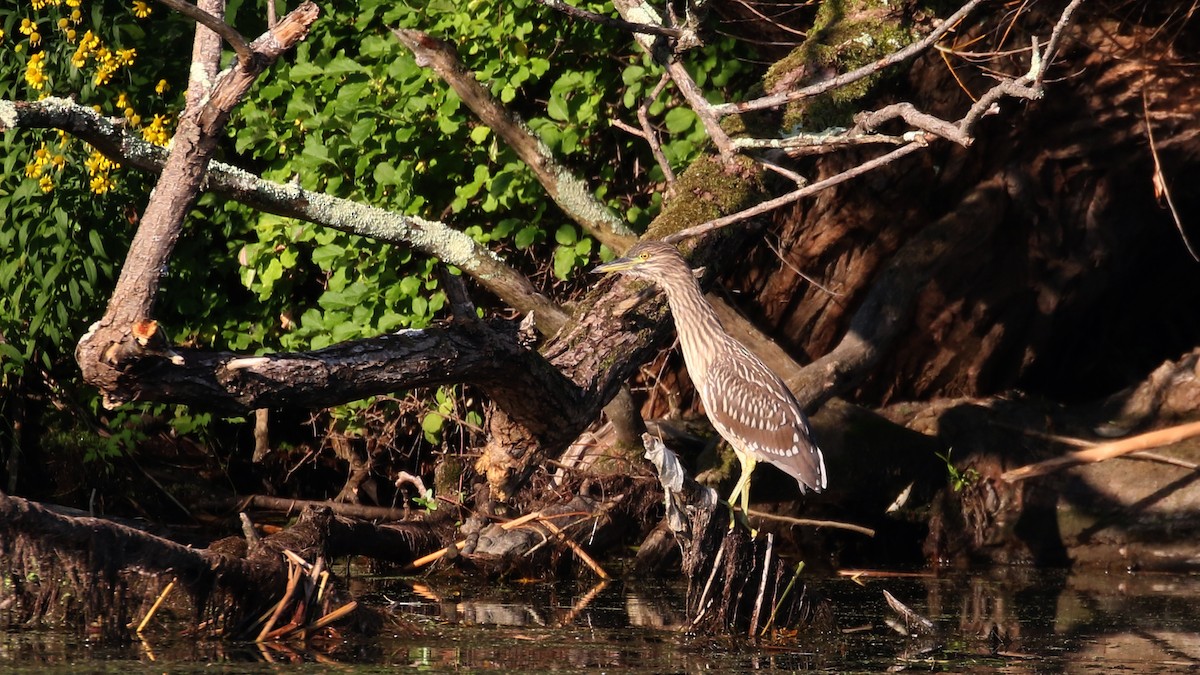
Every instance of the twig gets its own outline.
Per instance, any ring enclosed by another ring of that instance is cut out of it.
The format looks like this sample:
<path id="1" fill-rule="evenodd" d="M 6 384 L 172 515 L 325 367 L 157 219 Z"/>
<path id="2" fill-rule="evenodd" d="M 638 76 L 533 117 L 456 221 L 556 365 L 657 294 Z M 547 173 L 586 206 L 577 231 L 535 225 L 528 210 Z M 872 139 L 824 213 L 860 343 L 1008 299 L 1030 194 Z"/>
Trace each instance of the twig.
<path id="1" fill-rule="evenodd" d="M 772 608 L 771 614 L 767 622 L 759 633 L 760 636 L 769 631 L 775 621 L 779 610 L 799 579 L 800 574 L 805 565 L 804 561 L 796 564 L 793 574 L 783 592 L 777 599 Z M 799 602 L 803 602 L 805 596 L 802 595 Z"/>
<path id="2" fill-rule="evenodd" d="M 891 163 L 924 147 L 924 143 L 912 142 L 877 158 L 870 160 L 838 174 L 736 213 L 681 230 L 662 239 L 669 243 L 674 243 L 712 231 L 762 214 L 791 203 Z"/>
<path id="3" fill-rule="evenodd" d="M 676 179 L 675 175 L 661 147 L 658 135 L 649 122 L 649 108 L 661 93 L 670 79 L 670 75 L 664 71 L 658 83 L 638 108 L 637 116 L 645 138 L 656 161 L 663 172 L 667 185 L 668 196 L 674 192 Z"/>
<path id="4" fill-rule="evenodd" d="M 553 516 L 547 516 L 540 511 L 527 514 L 501 524 L 501 529 L 507 531 L 536 520 L 544 521 L 548 518 L 555 517 L 576 516 L 576 513 L 557 514 Z M 449 551 L 451 547 L 445 547 L 415 560 L 406 567 L 405 571 L 412 571 L 429 564 L 445 556 Z M 455 549 L 462 550 L 466 545 L 468 540 L 461 540 L 452 545 Z"/>
<path id="5" fill-rule="evenodd" d="M 1149 432 L 1117 441 L 1098 445 L 1063 456 L 1031 464 L 1005 472 L 1000 476 L 1004 481 L 1015 482 L 1050 473 L 1079 464 L 1100 462 L 1139 451 L 1172 444 L 1200 435 L 1200 422 L 1194 422 Z"/>
<path id="6" fill-rule="evenodd" d="M 173 578 L 162 591 L 148 611 L 146 615 L 138 625 L 135 632 L 140 636 L 149 624 L 155 614 L 175 585 L 175 581 Z"/>
<path id="7" fill-rule="evenodd" d="M 875 530 L 863 526 L 837 521 L 798 518 L 759 511 L 754 509 L 749 509 L 748 515 L 764 519 L 795 525 L 813 527 L 822 527 L 852 531 L 871 537 L 875 536 Z"/>
<path id="8" fill-rule="evenodd" d="M 692 625 L 696 627 L 708 609 L 705 603 L 723 558 L 729 537 L 723 537 L 721 544 L 713 560 L 709 575 L 698 601 L 696 605 L 697 611 L 696 617 L 692 620 Z"/>
<path id="9" fill-rule="evenodd" d="M 762 568 L 759 587 L 751 617 L 750 625 L 748 631 L 748 637 L 753 638 L 758 632 L 758 626 L 768 580 L 769 574 L 772 568 L 771 563 L 773 552 L 774 536 L 768 532 L 767 537 L 767 545 L 763 560 L 761 567 Z"/>
<path id="10" fill-rule="evenodd" d="M 1165 176 L 1158 152 L 1157 145 L 1153 132 L 1146 89 L 1146 81 L 1143 77 L 1142 88 L 1142 96 L 1144 120 L 1149 146 L 1154 164 L 1153 181 L 1156 194 L 1161 194 L 1165 199 L 1176 227 L 1187 250 L 1194 260 L 1200 261 L 1200 257 L 1188 237 L 1184 229 Z"/>
<path id="11" fill-rule="evenodd" d="M 710 107 L 711 111 L 718 117 L 781 106 L 790 102 L 818 95 L 860 80 L 890 66 L 901 62 L 925 50 L 952 29 L 975 9 L 984 0 L 971 0 L 921 40 L 865 66 L 803 88 L 737 103 L 729 103 Z"/>
<path id="12" fill-rule="evenodd" d="M 549 520 L 542 520 L 541 524 L 562 540 L 582 562 L 583 562 L 602 580 L 609 580 L 611 577 L 598 562 L 587 553 L 579 544 L 564 533 L 563 529 L 559 527 Z"/>
<path id="13" fill-rule="evenodd" d="M 273 610 L 257 636 L 255 641 L 260 643 L 266 640 L 268 635 L 285 610 L 291 599 L 294 595 L 302 577 L 301 567 L 289 559 L 289 572 L 288 579 L 284 594 L 275 606 Z"/>
<path id="14" fill-rule="evenodd" d="M 243 67 L 247 66 L 258 57 L 245 37 L 222 19 L 206 12 L 194 5 L 183 0 L 157 0 L 162 4 L 175 11 L 189 17 L 220 35 L 236 52 Z M 269 28 L 274 28 L 274 22 L 270 22 Z"/>
<path id="15" fill-rule="evenodd" d="M 682 62 L 667 50 L 657 48 L 656 42 L 645 35 L 639 34 L 634 37 L 641 47 L 658 63 L 663 66 L 687 104 L 698 117 L 723 160 L 730 161 L 735 153 L 730 136 L 721 128 L 718 116 Z M 625 20 L 642 19 L 644 23 L 653 22 L 662 25 L 662 19 L 648 4 L 637 0 L 616 0 L 613 5 Z"/>

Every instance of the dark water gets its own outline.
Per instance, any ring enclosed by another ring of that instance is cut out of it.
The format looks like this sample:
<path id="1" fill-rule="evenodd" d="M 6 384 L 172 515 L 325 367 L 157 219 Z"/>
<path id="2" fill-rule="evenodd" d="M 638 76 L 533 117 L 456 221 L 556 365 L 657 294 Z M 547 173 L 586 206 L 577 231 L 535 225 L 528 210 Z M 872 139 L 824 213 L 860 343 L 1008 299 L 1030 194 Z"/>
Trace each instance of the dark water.
<path id="1" fill-rule="evenodd" d="M 161 628 L 141 643 L 119 646 L 96 645 L 73 635 L 41 631 L 0 632 L 0 669 L 9 672 L 183 673 L 198 672 L 393 672 L 400 669 L 489 673 L 596 672 L 692 673 L 762 670 L 849 672 L 1041 673 L 1046 672 L 1192 672 L 1200 668 L 1200 576 L 1114 572 L 1052 572 L 1013 568 L 973 573 L 810 579 L 805 591 L 820 609 L 814 627 L 758 645 L 736 639 L 688 635 L 681 610 L 683 589 L 658 580 L 618 580 L 603 585 L 510 583 L 483 589 L 415 579 L 358 580 L 354 591 L 395 616 L 395 624 L 373 639 L 320 645 L 257 647 L 253 645 L 174 639 Z M 922 633 L 906 625 L 884 600 L 885 590 L 934 624 Z"/>

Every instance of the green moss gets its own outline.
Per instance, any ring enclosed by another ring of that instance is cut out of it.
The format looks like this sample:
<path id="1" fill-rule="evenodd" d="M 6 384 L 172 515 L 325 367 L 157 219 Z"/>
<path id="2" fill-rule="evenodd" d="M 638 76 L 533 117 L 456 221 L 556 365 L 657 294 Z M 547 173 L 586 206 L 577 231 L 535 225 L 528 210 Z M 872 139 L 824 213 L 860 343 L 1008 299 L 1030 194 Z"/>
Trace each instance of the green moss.
<path id="1" fill-rule="evenodd" d="M 819 81 L 834 73 L 845 73 L 869 64 L 912 43 L 916 38 L 895 0 L 828 0 L 820 6 L 807 40 L 771 67 L 764 79 L 767 90 L 772 92 L 792 89 Z M 792 104 L 785 113 L 783 124 L 785 130 L 797 127 L 812 130 L 851 125 L 853 115 L 862 108 L 861 101 L 885 75 L 875 74 L 848 85 L 814 98 Z"/>
<path id="2" fill-rule="evenodd" d="M 679 231 L 738 211 L 748 207 L 760 196 L 762 185 L 762 169 L 749 159 L 744 157 L 735 158 L 733 165 L 724 165 L 718 157 L 710 156 L 695 160 L 680 177 L 677 183 L 675 197 L 666 203 L 662 212 L 650 225 L 645 236 L 649 239 L 659 239 Z"/>

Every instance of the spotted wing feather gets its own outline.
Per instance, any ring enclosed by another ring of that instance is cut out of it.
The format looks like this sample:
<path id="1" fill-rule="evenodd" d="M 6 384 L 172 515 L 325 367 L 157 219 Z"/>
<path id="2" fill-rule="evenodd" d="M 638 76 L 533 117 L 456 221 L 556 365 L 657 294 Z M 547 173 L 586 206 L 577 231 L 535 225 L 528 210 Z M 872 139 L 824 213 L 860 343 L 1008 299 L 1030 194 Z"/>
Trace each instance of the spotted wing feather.
<path id="1" fill-rule="evenodd" d="M 826 487 L 827 481 L 823 457 L 813 438 L 807 419 L 791 392 L 775 374 L 740 344 L 732 342 L 741 358 L 719 358 L 710 365 L 707 375 L 705 406 L 711 421 L 723 437 L 743 451 L 749 452 L 760 461 L 768 461 L 797 479 L 802 491 L 806 488 L 819 492 Z"/>

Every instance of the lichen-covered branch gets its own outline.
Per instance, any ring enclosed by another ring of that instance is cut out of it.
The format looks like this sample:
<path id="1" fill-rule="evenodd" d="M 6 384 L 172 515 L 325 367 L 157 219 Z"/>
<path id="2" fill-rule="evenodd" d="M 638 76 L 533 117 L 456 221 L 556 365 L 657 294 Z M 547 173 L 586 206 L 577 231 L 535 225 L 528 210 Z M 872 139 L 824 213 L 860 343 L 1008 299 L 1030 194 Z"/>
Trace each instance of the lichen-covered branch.
<path id="1" fill-rule="evenodd" d="M 304 189 L 296 185 L 273 182 L 219 161 L 211 161 L 202 186 L 205 190 L 222 195 L 262 211 L 299 219 L 392 244 L 409 246 L 457 267 L 505 303 L 523 313 L 533 313 L 539 328 L 544 334 L 553 334 L 569 317 L 557 304 L 537 291 L 529 281 L 467 235 L 440 222 L 402 214 Z M 127 129 L 89 108 L 66 99 L 50 97 L 34 102 L 0 101 L 0 130 L 18 128 L 59 128 L 84 140 L 110 158 L 124 165 L 156 173 L 161 172 L 166 158 L 166 151 L 129 133 Z"/>

